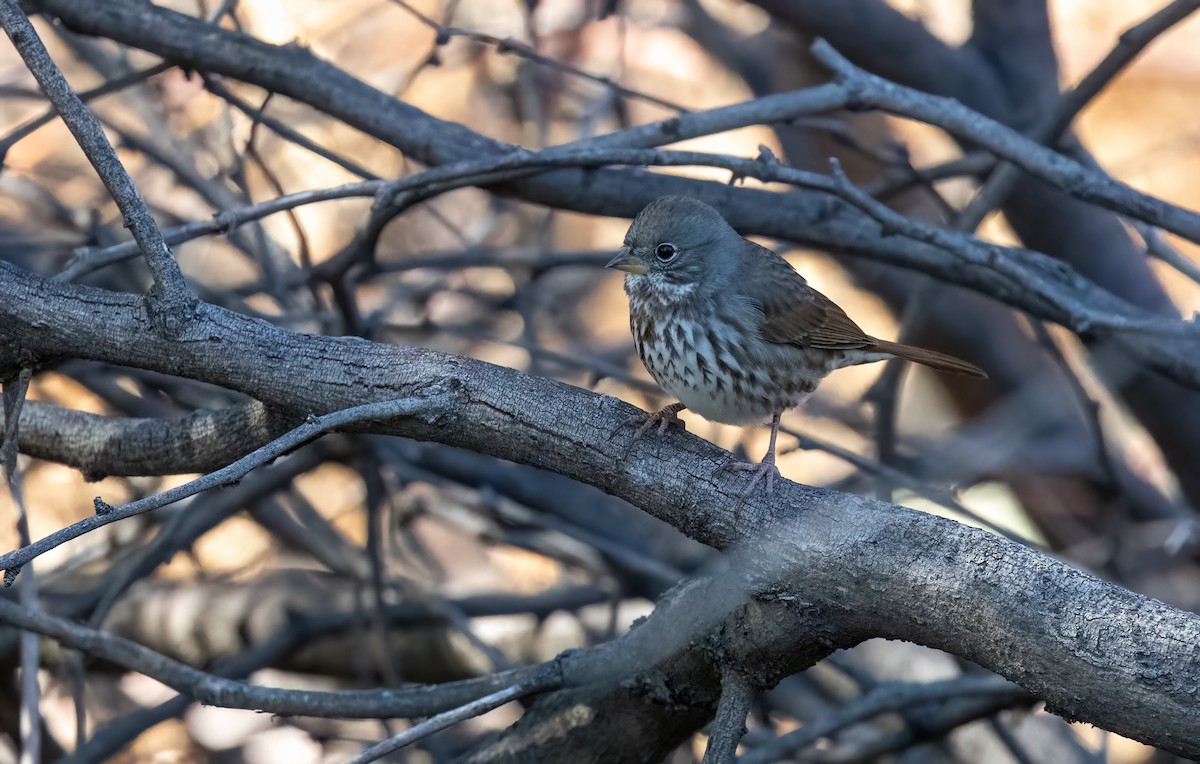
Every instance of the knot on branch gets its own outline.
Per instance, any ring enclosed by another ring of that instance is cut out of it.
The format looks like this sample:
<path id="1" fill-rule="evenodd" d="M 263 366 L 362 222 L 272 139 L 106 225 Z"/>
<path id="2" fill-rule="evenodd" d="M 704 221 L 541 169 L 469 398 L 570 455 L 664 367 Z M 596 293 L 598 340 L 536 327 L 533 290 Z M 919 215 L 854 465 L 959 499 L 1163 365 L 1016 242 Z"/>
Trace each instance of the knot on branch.
<path id="1" fill-rule="evenodd" d="M 751 171 L 736 169 L 732 170 L 728 185 L 732 186 L 752 175 L 764 180 L 769 179 L 774 176 L 775 170 L 783 166 L 770 148 L 764 144 L 759 144 L 759 154 L 752 163 L 755 169 Z"/>
<path id="2" fill-rule="evenodd" d="M 227 233 L 240 223 L 240 217 L 235 209 L 226 209 L 214 214 L 213 218 L 217 228 L 217 233 Z"/>
<path id="3" fill-rule="evenodd" d="M 835 80 L 844 88 L 846 96 L 844 109 L 849 112 L 858 113 L 874 110 L 874 105 L 868 94 L 868 89 L 865 83 L 853 77 L 835 76 Z"/>
<path id="4" fill-rule="evenodd" d="M 163 284 L 156 282 L 145 297 L 144 304 L 147 316 L 155 332 L 167 339 L 179 339 L 194 318 L 198 302 L 194 294 L 182 284 Z"/>

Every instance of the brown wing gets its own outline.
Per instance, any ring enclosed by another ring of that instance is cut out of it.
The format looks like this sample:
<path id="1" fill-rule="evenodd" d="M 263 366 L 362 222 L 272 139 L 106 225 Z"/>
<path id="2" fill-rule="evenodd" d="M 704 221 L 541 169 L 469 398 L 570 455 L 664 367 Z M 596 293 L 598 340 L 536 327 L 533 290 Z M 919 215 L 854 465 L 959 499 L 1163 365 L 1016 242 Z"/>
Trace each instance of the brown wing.
<path id="1" fill-rule="evenodd" d="M 758 305 L 763 312 L 764 320 L 761 330 L 763 337 L 770 342 L 826 349 L 859 349 L 872 346 L 876 341 L 867 335 L 831 300 L 810 286 L 781 256 L 754 244 L 755 251 L 749 253 L 755 260 L 753 266 L 749 267 L 746 281 L 747 293 Z"/>
<path id="2" fill-rule="evenodd" d="M 987 378 L 987 374 L 973 364 L 948 355 L 925 349 L 876 339 L 865 334 L 835 303 L 813 288 L 781 257 L 771 251 L 747 241 L 749 259 L 744 262 L 743 277 L 747 296 L 763 314 L 762 335 L 768 342 L 831 350 L 864 350 L 900 357 L 944 372 Z"/>

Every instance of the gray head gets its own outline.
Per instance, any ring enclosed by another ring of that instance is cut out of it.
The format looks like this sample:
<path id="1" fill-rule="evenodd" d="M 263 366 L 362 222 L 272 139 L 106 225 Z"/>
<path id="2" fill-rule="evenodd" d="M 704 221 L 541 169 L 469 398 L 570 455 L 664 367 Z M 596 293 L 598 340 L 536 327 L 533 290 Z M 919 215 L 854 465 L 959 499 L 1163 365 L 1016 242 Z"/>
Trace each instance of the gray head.
<path id="1" fill-rule="evenodd" d="M 720 287 L 736 268 L 743 240 L 711 206 L 697 200 L 681 196 L 663 196 L 652 202 L 639 213 L 625 236 L 623 250 L 606 265 L 627 272 L 627 287 L 640 282 L 651 289 L 677 291 L 682 287 L 697 285 Z"/>

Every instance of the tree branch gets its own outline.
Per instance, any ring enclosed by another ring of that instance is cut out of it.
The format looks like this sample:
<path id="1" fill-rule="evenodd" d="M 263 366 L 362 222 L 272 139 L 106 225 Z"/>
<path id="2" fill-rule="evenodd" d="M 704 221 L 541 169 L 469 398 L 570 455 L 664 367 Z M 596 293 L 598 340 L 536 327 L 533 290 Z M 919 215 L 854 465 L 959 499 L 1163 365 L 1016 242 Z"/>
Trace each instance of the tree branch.
<path id="1" fill-rule="evenodd" d="M 739 742 L 746 732 L 746 720 L 752 708 L 755 697 L 754 689 L 746 679 L 738 674 L 736 670 L 727 669 L 722 677 L 721 688 L 721 695 L 715 718 L 711 726 L 708 743 L 701 764 L 732 764 L 737 760 L 736 752 Z"/>
<path id="2" fill-rule="evenodd" d="M 1059 97 L 1057 65 L 1048 27 L 1044 0 L 974 2 L 975 34 L 969 44 L 952 49 L 919 25 L 906 19 L 894 22 L 898 13 L 883 0 L 811 0 L 804 2 L 753 0 L 803 35 L 818 33 L 861 67 L 921 91 L 952 97 L 971 108 L 1011 126 L 1029 127 L 1040 113 L 1051 110 Z M 1177 310 L 1117 216 L 1077 200 L 1029 176 L 1024 176 L 1003 207 L 1004 215 L 1024 244 L 1071 264 L 1094 283 L 1150 311 L 1164 315 L 1178 315 Z M 1113 352 L 1106 337 L 1083 336 L 1109 388 L 1118 393 L 1157 440 L 1193 506 L 1200 506 L 1200 473 L 1193 468 L 1194 454 L 1200 451 L 1200 406 L 1195 405 L 1195 392 L 1144 368 L 1131 367 L 1124 352 Z M 1073 145 L 1070 153 L 1085 162 L 1089 159 L 1081 148 Z M 876 282 L 895 289 L 891 276 Z M 982 306 L 996 317 L 1003 317 L 1002 311 Z M 964 301 L 959 310 L 977 310 Z M 905 50 L 897 42 L 904 41 L 912 48 Z M 946 337 L 944 324 L 936 331 Z"/>
<path id="3" fill-rule="evenodd" d="M 765 764 L 785 760 L 824 737 L 831 737 L 841 730 L 883 713 L 902 711 L 927 703 L 952 699 L 989 699 L 987 707 L 991 708 L 997 702 L 1006 704 L 1034 702 L 1035 698 L 1023 689 L 997 676 L 965 676 L 942 681 L 920 684 L 883 684 L 829 718 L 781 736 L 753 750 L 739 760 L 740 764 Z"/>
<path id="4" fill-rule="evenodd" d="M 413 417 L 371 427 L 372 431 L 451 444 L 562 474 L 620 496 L 704 543 L 762 562 L 754 591 L 781 604 L 770 610 L 805 618 L 807 626 L 778 641 L 789 655 L 815 659 L 834 646 L 855 642 L 868 635 L 909 640 L 949 651 L 996 671 L 1043 697 L 1052 710 L 1185 755 L 1200 755 L 1200 711 L 1193 692 L 1200 682 L 1200 618 L 1103 582 L 1030 549 L 953 522 L 864 498 L 778 480 L 772 503 L 751 499 L 734 519 L 743 482 L 713 477 L 730 454 L 685 432 L 637 442 L 624 460 L 625 440 L 609 436 L 632 411 L 630 406 L 565 384 L 476 361 L 417 348 L 380 345 L 353 338 L 302 335 L 201 303 L 186 335 L 175 342 L 150 330 L 139 297 L 51 282 L 5 265 L 3 280 L 20 299 L 0 299 L 0 345 L 29 357 L 70 355 L 178 375 L 236 390 L 286 412 L 318 414 L 373 402 L 444 392 L 458 401 L 449 415 L 435 420 Z M 799 665 L 789 659 L 755 668 L 754 682 L 764 687 Z M 759 638 L 769 629 L 736 629 L 739 639 Z M 676 718 L 688 723 L 711 712 L 692 710 Z M 796 602 L 814 603 L 809 615 L 794 610 Z"/>
<path id="5" fill-rule="evenodd" d="M 330 692 L 278 689 L 252 685 L 201 671 L 171 659 L 131 641 L 37 611 L 29 610 L 0 597 L 0 621 L 50 637 L 65 645 L 151 677 L 201 703 L 229 708 L 263 710 L 282 715 L 300 715 L 330 718 L 390 718 L 420 716 L 449 710 L 538 674 L 538 669 L 518 669 L 481 678 L 434 685 L 416 685 L 392 689 Z"/>
<path id="6" fill-rule="evenodd" d="M 98 119 L 73 91 L 49 55 L 33 27 L 16 0 L 0 0 L 0 23 L 48 99 L 58 112 L 115 201 L 145 258 L 154 279 L 153 298 L 154 316 L 162 320 L 164 328 L 172 332 L 178 332 L 187 320 L 187 314 L 195 299 L 185 281 L 181 271 L 147 207 L 119 160 Z"/>
<path id="7" fill-rule="evenodd" d="M 273 412 L 256 402 L 235 405 L 220 411 L 200 410 L 175 419 L 123 417 L 99 415 L 30 400 L 21 412 L 20 451 L 38 458 L 65 464 L 81 470 L 90 481 L 110 476 L 160 475 L 214 471 L 295 427 L 298 419 Z"/>
<path id="8" fill-rule="evenodd" d="M 367 422 L 420 415 L 432 423 L 447 414 L 448 397 L 431 389 L 426 395 L 374 402 L 331 412 L 320 416 L 311 415 L 304 423 L 228 465 L 201 477 L 163 492 L 116 507 L 110 506 L 99 497 L 95 498 L 95 514 L 17 550 L 0 556 L 0 569 L 4 569 L 4 585 L 11 585 L 24 565 L 39 556 L 67 542 L 106 525 L 165 506 L 205 491 L 235 483 L 255 468 L 277 458 L 327 432 L 342 428 L 353 428 Z"/>
<path id="9" fill-rule="evenodd" d="M 65 24 L 89 34 L 98 34 L 152 52 L 185 67 L 217 72 L 301 101 L 398 148 L 425 164 L 442 165 L 513 152 L 513 147 L 485 137 L 456 123 L 439 120 L 372 88 L 295 45 L 280 47 L 162 8 L 115 0 L 100 8 L 81 0 L 39 0 L 37 5 L 59 16 Z M 920 270 L 956 283 L 956 267 L 931 268 L 940 255 L 904 237 L 893 237 L 866 222 L 862 213 L 823 194 L 781 200 L 762 192 L 633 171 L 603 170 L 546 172 L 515 181 L 497 182 L 491 190 L 558 208 L 598 214 L 632 217 L 653 198 L 666 193 L 684 193 L 714 204 L 741 231 L 785 238 L 837 251 L 850 251 Z M 930 119 L 1013 160 L 1034 148 L 1035 159 L 1022 159 L 1024 169 L 1048 180 L 1081 189 L 1088 196 L 1159 224 L 1161 217 L 1200 237 L 1200 216 L 1143 195 L 1099 173 L 1095 173 L 954 102 L 907 90 L 903 96 L 919 119 Z M 838 108 L 859 97 L 865 85 L 881 104 L 889 103 L 885 90 L 896 90 L 890 82 L 875 86 L 864 71 L 848 88 L 836 85 L 776 96 L 700 114 L 687 114 L 590 140 L 587 147 L 645 147 L 756 123 L 769 123 Z M 764 210 L 764 200 L 773 199 L 769 215 Z"/>
<path id="10" fill-rule="evenodd" d="M 835 73 L 836 78 L 852 91 L 849 109 L 875 108 L 900 116 L 915 119 L 942 128 L 956 137 L 985 148 L 1029 173 L 1079 199 L 1155 225 L 1200 244 L 1200 214 L 1152 197 L 1027 138 L 1020 133 L 991 120 L 953 100 L 909 89 L 855 67 L 824 40 L 818 40 L 812 47 L 813 55 Z"/>
<path id="11" fill-rule="evenodd" d="M 371 747 L 349 760 L 346 764 L 367 764 L 460 722 L 483 714 L 514 700 L 557 686 L 551 675 L 547 674 L 509 687 L 428 719 L 382 742 Z"/>
<path id="12" fill-rule="evenodd" d="M 1045 114 L 1029 134 L 1030 139 L 1042 144 L 1053 144 L 1070 125 L 1076 116 L 1094 97 L 1156 38 L 1200 8 L 1200 0 L 1176 0 L 1122 34 L 1117 44 L 1103 60 L 1075 87 L 1060 97 L 1053 109 Z M 1010 162 L 1001 162 L 994 169 L 959 216 L 957 228 L 968 231 L 974 231 L 986 215 L 1002 203 L 1021 176 L 1017 166 Z"/>
<path id="13" fill-rule="evenodd" d="M 1040 253 L 990 244 L 953 230 L 936 228 L 898 214 L 852 185 L 835 164 L 833 177 L 785 167 L 766 151 L 755 160 L 696 152 L 615 148 L 557 148 L 536 152 L 517 150 L 495 157 L 452 164 L 390 181 L 368 181 L 327 189 L 302 192 L 240 209 L 226 211 L 209 222 L 189 223 L 166 232 L 175 241 L 232 227 L 301 204 L 369 194 L 376 197 L 375 209 L 387 208 L 468 185 L 528 176 L 546 167 L 598 167 L 614 164 L 673 166 L 703 165 L 729 169 L 737 177 L 751 177 L 817 190 L 844 200 L 876 220 L 884 232 L 896 233 L 934 247 L 957 261 L 955 280 L 977 287 L 1027 310 L 1064 324 L 1081 335 L 1103 329 L 1180 335 L 1194 342 L 1200 335 L 1194 324 L 1146 316 Z M 1136 341 L 1122 343 L 1130 352 L 1186 385 L 1200 386 L 1200 370 L 1192 347 L 1167 340 L 1138 337 Z M 133 253 L 129 245 L 82 253 L 63 274 L 73 277 Z M 394 201 L 400 195 L 412 195 L 404 203 Z"/>

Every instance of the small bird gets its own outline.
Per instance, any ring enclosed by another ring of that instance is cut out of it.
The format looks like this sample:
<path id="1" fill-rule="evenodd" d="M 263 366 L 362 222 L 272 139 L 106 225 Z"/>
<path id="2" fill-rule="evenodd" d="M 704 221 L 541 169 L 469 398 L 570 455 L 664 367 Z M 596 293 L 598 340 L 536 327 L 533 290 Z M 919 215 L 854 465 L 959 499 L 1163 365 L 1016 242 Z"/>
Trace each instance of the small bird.
<path id="1" fill-rule="evenodd" d="M 941 353 L 878 339 L 865 334 L 838 305 L 812 287 L 783 257 L 740 236 L 710 205 L 682 196 L 660 196 L 639 213 L 625 236 L 623 248 L 606 266 L 626 272 L 624 287 L 630 301 L 630 326 L 637 354 L 658 384 L 678 401 L 645 418 L 634 440 L 656 425 L 661 434 L 685 408 L 718 423 L 741 425 L 772 419 L 769 450 L 759 464 L 729 463 L 721 468 L 754 472 L 743 500 L 765 476 L 768 496 L 774 487 L 776 442 L 782 413 L 800 404 L 830 372 L 843 367 L 900 357 L 941 371 L 986 378 L 986 374 L 975 365 Z"/>

